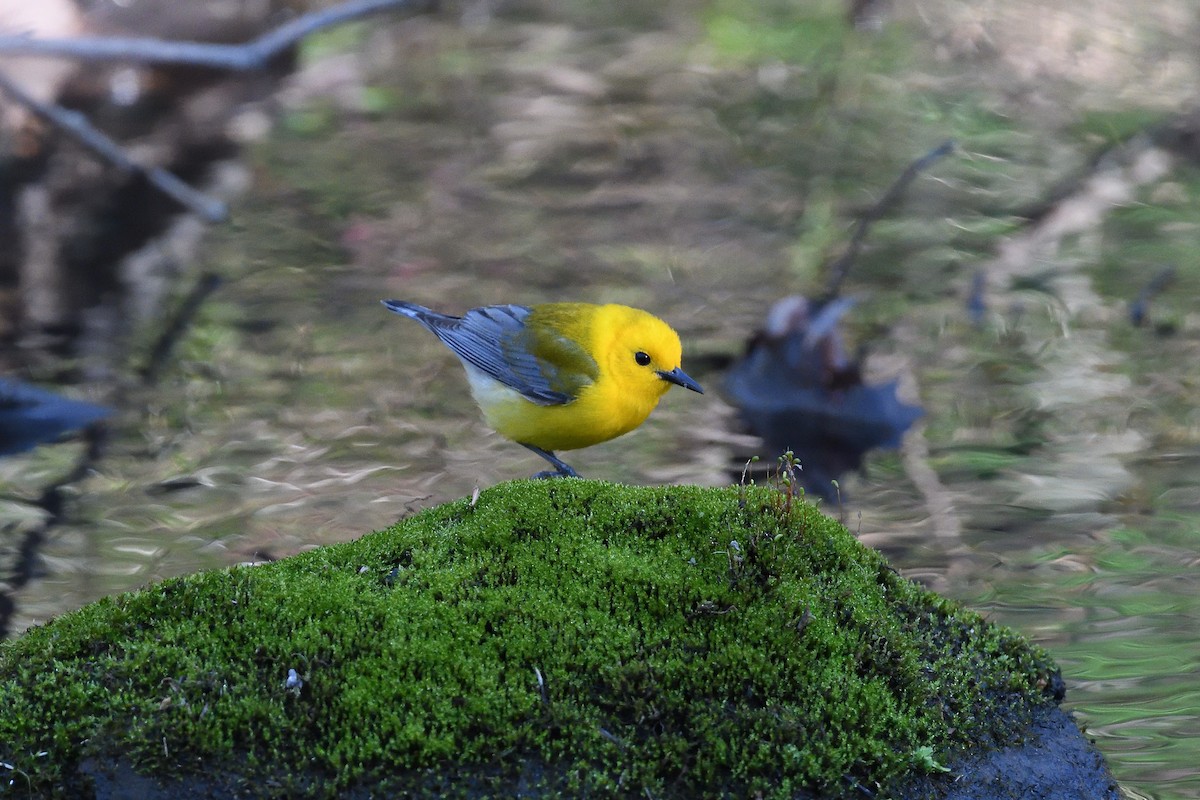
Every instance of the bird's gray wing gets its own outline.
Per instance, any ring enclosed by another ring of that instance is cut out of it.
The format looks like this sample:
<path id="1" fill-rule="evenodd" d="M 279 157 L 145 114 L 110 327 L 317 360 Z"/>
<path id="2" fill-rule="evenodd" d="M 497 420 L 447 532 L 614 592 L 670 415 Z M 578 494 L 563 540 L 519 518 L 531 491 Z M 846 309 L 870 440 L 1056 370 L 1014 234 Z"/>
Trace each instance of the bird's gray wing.
<path id="1" fill-rule="evenodd" d="M 598 374 L 597 364 L 581 345 L 551 331 L 529 329 L 525 323 L 532 309 L 516 305 L 499 305 L 472 309 L 460 318 L 441 318 L 428 327 L 463 360 L 503 384 L 514 389 L 533 402 L 542 405 L 565 404 L 575 399 L 582 388 L 595 380 Z"/>

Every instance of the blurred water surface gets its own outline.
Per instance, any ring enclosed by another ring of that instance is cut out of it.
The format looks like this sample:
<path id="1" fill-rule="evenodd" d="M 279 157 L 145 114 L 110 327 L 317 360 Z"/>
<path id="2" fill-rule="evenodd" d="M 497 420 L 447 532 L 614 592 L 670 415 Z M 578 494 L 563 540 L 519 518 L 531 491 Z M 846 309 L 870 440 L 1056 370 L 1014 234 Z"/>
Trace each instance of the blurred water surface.
<path id="1" fill-rule="evenodd" d="M 961 151 L 916 182 L 902 205 L 876 226 L 846 288 L 861 300 L 846 322 L 855 341 L 870 343 L 870 379 L 895 378 L 927 414 L 901 452 L 877 454 L 828 509 L 910 576 L 1045 644 L 1061 663 L 1074 709 L 1132 795 L 1167 800 L 1200 797 L 1200 405 L 1198 398 L 1200 264 L 1195 261 L 1200 173 L 1190 159 L 1143 136 L 1192 100 L 1197 71 L 1195 4 L 1171 1 L 1140 12 L 1114 2 L 988 6 L 945 0 L 891 9 L 877 32 L 848 28 L 841 4 L 680 3 L 653 12 L 631 2 L 604 13 L 588 4 L 523 5 L 519 13 L 379 22 L 317 48 L 286 90 L 279 130 L 247 155 L 256 188 L 239 202 L 232 225 L 213 230 L 201 265 L 223 277 L 156 386 L 127 385 L 106 456 L 71 499 L 68 518 L 39 543 L 38 574 L 14 594 L 18 630 L 100 597 L 194 570 L 275 557 L 362 535 L 417 510 L 541 468 L 538 458 L 490 433 L 476 415 L 457 361 L 425 331 L 386 312 L 377 301 L 392 296 L 452 311 L 495 302 L 616 301 L 652 309 L 682 332 L 687 371 L 711 388 L 775 298 L 822 287 L 820 268 L 846 243 L 852 224 L 909 161 L 950 136 Z M 700 397 L 672 391 L 642 430 L 569 459 L 585 477 L 644 484 L 732 482 L 754 446 L 715 391 Z M 15 549 L 40 518 L 23 500 L 71 467 L 80 446 L 64 444 L 0 462 L 2 548 Z M 1177 266 L 1177 280 L 1149 306 L 1150 325 L 1132 326 L 1127 304 L 1164 263 Z M 987 286 L 982 324 L 972 325 L 964 301 L 978 270 Z"/>

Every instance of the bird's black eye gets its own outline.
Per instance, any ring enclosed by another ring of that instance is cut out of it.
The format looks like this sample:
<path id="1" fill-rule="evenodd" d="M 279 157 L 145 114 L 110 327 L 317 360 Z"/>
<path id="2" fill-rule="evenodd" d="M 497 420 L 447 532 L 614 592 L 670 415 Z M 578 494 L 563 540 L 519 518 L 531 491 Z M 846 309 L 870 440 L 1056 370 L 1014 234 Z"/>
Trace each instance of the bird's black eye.
<path id="1" fill-rule="evenodd" d="M 639 351 L 635 353 L 635 360 L 638 365 L 643 366 L 648 366 L 651 362 L 651 357 L 645 352 Z"/>

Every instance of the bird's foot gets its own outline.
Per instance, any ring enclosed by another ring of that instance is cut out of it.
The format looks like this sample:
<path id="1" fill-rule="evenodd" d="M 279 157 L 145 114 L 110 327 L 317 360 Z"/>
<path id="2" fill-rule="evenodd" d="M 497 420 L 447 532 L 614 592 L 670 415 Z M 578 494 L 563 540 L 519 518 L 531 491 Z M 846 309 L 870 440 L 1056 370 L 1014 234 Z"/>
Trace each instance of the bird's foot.
<path id="1" fill-rule="evenodd" d="M 581 476 L 571 467 L 554 455 L 554 453 L 532 445 L 521 443 L 526 448 L 536 453 L 550 463 L 556 469 L 540 472 L 533 476 L 534 479 L 538 479 L 560 477 L 569 477 L 580 478 Z"/>
<path id="2" fill-rule="evenodd" d="M 552 470 L 544 470 L 533 475 L 532 479 L 572 478 L 582 478 L 577 472 L 568 466 L 564 470 L 560 469 Z"/>

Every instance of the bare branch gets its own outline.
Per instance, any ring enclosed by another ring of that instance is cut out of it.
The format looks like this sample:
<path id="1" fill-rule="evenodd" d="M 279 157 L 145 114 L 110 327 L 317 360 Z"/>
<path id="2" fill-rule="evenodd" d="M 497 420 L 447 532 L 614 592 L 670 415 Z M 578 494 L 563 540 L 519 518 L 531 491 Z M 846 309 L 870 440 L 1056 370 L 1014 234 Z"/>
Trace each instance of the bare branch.
<path id="1" fill-rule="evenodd" d="M 122 147 L 92 125 L 83 114 L 69 110 L 57 105 L 43 102 L 32 96 L 6 74 L 0 71 L 0 90 L 41 117 L 62 130 L 102 158 L 127 173 L 141 174 L 153 186 L 208 222 L 221 222 L 228 218 L 227 205 L 197 191 L 173 174 L 161 168 L 142 165 L 132 159 Z"/>
<path id="2" fill-rule="evenodd" d="M 432 8 L 436 0 L 354 0 L 343 4 L 303 15 L 248 43 L 235 45 L 177 42 L 139 38 L 103 38 L 40 39 L 27 36 L 0 36 L 0 54 L 37 55 L 72 58 L 84 61 L 118 61 L 166 64 L 181 64 L 237 71 L 246 71 L 261 68 L 282 52 L 315 31 L 373 13 L 412 7 Z M 115 142 L 89 123 L 84 116 L 55 104 L 42 102 L 25 91 L 19 83 L 0 71 L 0 90 L 39 116 L 67 133 L 96 154 L 124 171 L 143 175 L 149 183 L 207 221 L 220 222 L 228 218 L 228 210 L 224 204 L 197 191 L 166 170 L 137 163 Z"/>
<path id="3" fill-rule="evenodd" d="M 857 258 L 871 226 L 894 206 L 908 186 L 920 173 L 954 151 L 955 144 L 949 139 L 911 163 L 889 188 L 882 198 L 864 214 L 860 217 L 848 246 L 841 256 L 828 268 L 830 276 L 823 300 L 828 301 L 837 297 L 850 269 Z"/>
<path id="4" fill-rule="evenodd" d="M 140 372 L 144 385 L 150 385 L 154 383 L 176 344 L 183 336 L 204 302 L 221 284 L 220 276 L 211 272 L 204 272 L 197 281 L 160 334 L 146 363 Z"/>
<path id="5" fill-rule="evenodd" d="M 180 64 L 234 71 L 245 71 L 262 68 L 282 52 L 306 36 L 318 30 L 371 14 L 414 7 L 424 10 L 436 4 L 430 0 L 354 0 L 341 5 L 305 14 L 248 43 L 234 45 L 138 38 L 104 37 L 83 37 L 63 39 L 44 39 L 27 36 L 0 36 L 0 54 L 64 57 L 84 61 L 117 61 L 150 64 Z"/>

